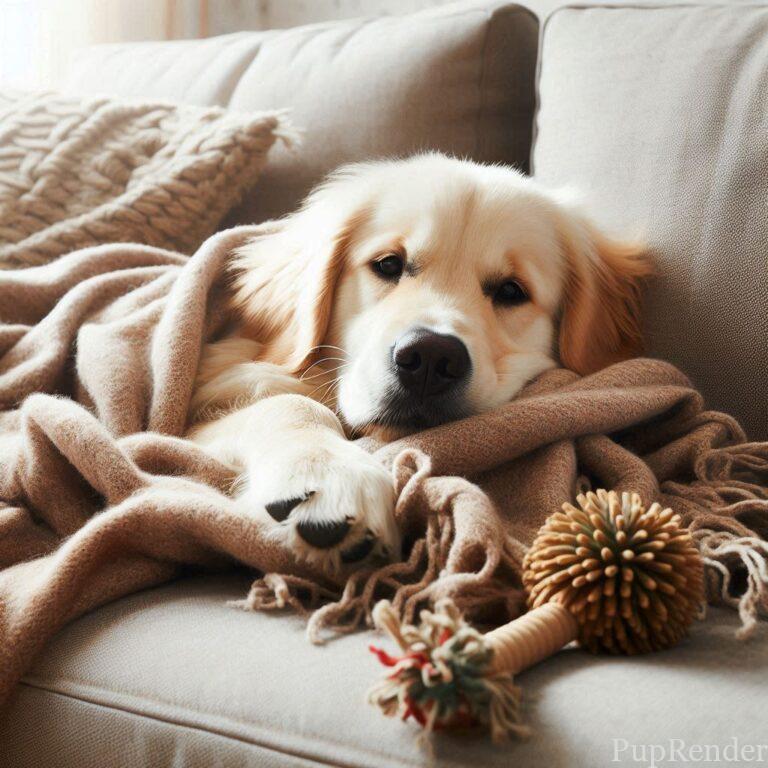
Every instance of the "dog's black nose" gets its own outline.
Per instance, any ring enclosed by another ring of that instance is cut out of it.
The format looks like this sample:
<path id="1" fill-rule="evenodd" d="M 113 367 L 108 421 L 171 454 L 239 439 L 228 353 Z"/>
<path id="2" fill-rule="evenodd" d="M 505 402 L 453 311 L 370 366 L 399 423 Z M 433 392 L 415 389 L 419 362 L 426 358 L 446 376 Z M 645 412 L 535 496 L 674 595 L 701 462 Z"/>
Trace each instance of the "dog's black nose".
<path id="1" fill-rule="evenodd" d="M 470 369 L 471 363 L 467 348 L 457 336 L 441 334 L 422 328 L 417 328 L 408 332 L 399 338 L 393 349 L 393 356 L 398 378 L 403 387 L 411 393 L 423 398 L 441 394 L 464 380 Z"/>

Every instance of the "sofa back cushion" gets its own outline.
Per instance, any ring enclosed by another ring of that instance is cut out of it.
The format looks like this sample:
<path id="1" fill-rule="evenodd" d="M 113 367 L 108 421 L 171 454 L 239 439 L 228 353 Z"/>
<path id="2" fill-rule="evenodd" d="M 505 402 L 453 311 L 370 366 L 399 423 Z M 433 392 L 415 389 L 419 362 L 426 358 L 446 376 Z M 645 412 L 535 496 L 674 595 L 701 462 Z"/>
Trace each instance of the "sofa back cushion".
<path id="1" fill-rule="evenodd" d="M 293 123 L 305 132 L 300 149 L 276 149 L 263 176 L 264 188 L 255 189 L 233 220 L 259 221 L 289 212 L 315 182 L 339 164 L 378 156 L 399 155 L 432 148 L 485 161 L 499 161 L 527 168 L 533 110 L 538 23 L 532 12 L 511 3 L 458 3 L 410 15 L 346 21 L 264 32 L 241 33 L 207 40 L 96 46 L 82 51 L 75 60 L 67 86 L 69 90 L 171 99 L 201 104 L 216 104 L 246 111 L 289 107 Z"/>
<path id="2" fill-rule="evenodd" d="M 710 406 L 736 414 L 753 438 L 768 438 L 768 49 L 768 7 L 726 6 L 619 7 L 581 7 L 556 10 L 544 27 L 538 88 L 539 104 L 532 164 L 535 175 L 546 184 L 574 186 L 584 193 L 586 207 L 597 221 L 616 233 L 643 231 L 654 253 L 658 275 L 647 290 L 647 332 L 650 353 L 677 363 L 703 391 Z"/>

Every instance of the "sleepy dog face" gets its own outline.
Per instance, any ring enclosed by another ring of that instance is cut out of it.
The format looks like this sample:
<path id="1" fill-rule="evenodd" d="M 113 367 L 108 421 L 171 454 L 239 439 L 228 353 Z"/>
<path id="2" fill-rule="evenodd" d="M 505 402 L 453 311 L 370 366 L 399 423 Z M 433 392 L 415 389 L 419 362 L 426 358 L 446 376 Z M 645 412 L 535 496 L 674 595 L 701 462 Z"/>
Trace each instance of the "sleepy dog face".
<path id="1" fill-rule="evenodd" d="M 336 347 L 332 389 L 338 414 L 353 432 L 395 436 L 494 408 L 513 398 L 533 377 L 560 362 L 583 374 L 635 353 L 639 347 L 637 281 L 646 270 L 637 250 L 608 242 L 583 217 L 515 171 L 426 154 L 409 160 L 352 166 L 339 172 L 309 198 L 303 209 L 247 248 L 239 258 L 237 301 L 257 339 L 267 341 L 266 358 L 300 373 Z"/>
<path id="2" fill-rule="evenodd" d="M 553 352 L 555 320 L 563 279 L 553 227 L 537 209 L 535 200 L 509 183 L 503 189 L 472 174 L 478 168 L 459 163 L 452 173 L 433 173 L 430 168 L 416 169 L 404 184 L 395 173 L 381 185 L 375 204 L 357 230 L 349 248 L 347 265 L 340 281 L 328 338 L 348 353 L 348 363 L 339 376 L 338 407 L 345 420 L 355 428 L 377 425 L 411 431 L 496 407 L 512 398 L 527 381 L 556 363 Z M 501 183 L 510 181 L 504 172 L 497 174 Z"/>

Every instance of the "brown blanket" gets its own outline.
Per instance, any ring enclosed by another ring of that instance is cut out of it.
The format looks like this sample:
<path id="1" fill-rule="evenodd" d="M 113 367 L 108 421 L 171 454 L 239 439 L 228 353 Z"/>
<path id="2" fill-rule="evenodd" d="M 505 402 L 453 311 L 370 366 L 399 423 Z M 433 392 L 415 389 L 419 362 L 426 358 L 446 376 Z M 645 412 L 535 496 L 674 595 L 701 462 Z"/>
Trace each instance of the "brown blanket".
<path id="1" fill-rule="evenodd" d="M 169 579 L 190 567 L 218 568 L 238 560 L 262 572 L 242 607 L 315 609 L 308 626 L 314 638 L 325 624 L 343 629 L 361 624 L 376 598 L 387 596 L 408 617 L 424 603 L 449 594 L 476 619 L 503 620 L 521 611 L 520 565 L 525 548 L 541 522 L 582 484 L 638 491 L 647 502 L 656 499 L 677 509 L 692 528 L 709 564 L 711 594 L 739 608 L 747 634 L 768 604 L 768 444 L 748 444 L 733 418 L 703 410 L 702 400 L 679 370 L 656 360 L 634 360 L 582 379 L 567 371 L 553 371 L 529 385 L 523 396 L 497 411 L 434 429 L 386 446 L 370 446 L 392 470 L 399 497 L 396 514 L 408 546 L 406 562 L 354 571 L 333 583 L 293 561 L 290 553 L 267 541 L 258 521 L 238 515 L 226 494 L 232 479 L 228 470 L 181 437 L 201 344 L 221 325 L 219 276 L 228 253 L 257 231 L 246 227 L 222 233 L 205 243 L 191 260 L 156 248 L 133 245 L 98 246 L 42 267 L 0 274 L 0 554 L 0 704 L 50 636 L 67 621 L 107 601 Z"/>

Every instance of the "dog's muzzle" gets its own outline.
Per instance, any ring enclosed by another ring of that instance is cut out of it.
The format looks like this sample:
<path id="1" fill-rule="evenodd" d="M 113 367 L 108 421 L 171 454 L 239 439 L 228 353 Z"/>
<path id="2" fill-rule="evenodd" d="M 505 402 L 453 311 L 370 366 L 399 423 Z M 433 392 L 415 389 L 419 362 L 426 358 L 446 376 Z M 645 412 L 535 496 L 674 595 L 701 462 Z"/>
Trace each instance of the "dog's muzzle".
<path id="1" fill-rule="evenodd" d="M 472 367 L 470 356 L 465 344 L 456 336 L 438 333 L 426 328 L 418 327 L 410 329 L 398 339 L 392 349 L 391 365 L 396 383 L 388 393 L 380 421 L 388 424 L 421 428 L 435 425 L 464 416 L 463 395 Z"/>
<path id="2" fill-rule="evenodd" d="M 442 395 L 459 386 L 466 378 L 471 368 L 470 358 L 466 346 L 457 336 L 441 334 L 422 328 L 416 328 L 401 336 L 393 348 L 392 358 L 401 387 L 412 396 L 423 401 Z"/>

